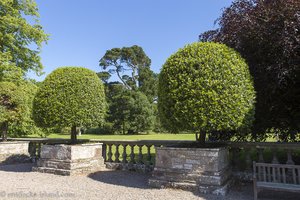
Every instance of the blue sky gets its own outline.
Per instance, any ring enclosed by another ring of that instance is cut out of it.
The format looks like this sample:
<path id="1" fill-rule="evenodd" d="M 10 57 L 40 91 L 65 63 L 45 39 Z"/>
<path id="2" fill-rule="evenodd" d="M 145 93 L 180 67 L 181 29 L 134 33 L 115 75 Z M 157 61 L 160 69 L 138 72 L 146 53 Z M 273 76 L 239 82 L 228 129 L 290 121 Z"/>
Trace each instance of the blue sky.
<path id="1" fill-rule="evenodd" d="M 141 46 L 152 61 L 151 69 L 158 73 L 161 67 L 169 56 L 188 43 L 197 42 L 199 33 L 215 28 L 214 22 L 220 15 L 223 8 L 229 6 L 232 0 L 133 0 L 85 0 L 36 0 L 39 8 L 40 16 L 40 21 L 46 33 L 50 34 L 50 38 L 47 45 L 43 45 L 41 56 L 45 74 L 44 76 L 38 77 L 31 74 L 30 76 L 39 80 L 43 80 L 45 76 L 58 67 L 65 66 L 82 66 L 98 72 L 102 70 L 98 62 L 108 49 L 127 46 L 137 45 Z"/>

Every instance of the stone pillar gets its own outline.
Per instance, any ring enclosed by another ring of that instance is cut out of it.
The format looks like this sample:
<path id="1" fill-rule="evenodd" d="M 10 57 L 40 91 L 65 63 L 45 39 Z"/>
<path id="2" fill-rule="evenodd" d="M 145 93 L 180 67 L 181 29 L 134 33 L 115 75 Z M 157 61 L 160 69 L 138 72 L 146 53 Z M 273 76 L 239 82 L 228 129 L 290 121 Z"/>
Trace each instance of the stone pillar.
<path id="1" fill-rule="evenodd" d="M 58 145 L 43 145 L 41 150 L 41 154 L 40 158 L 37 163 L 37 167 L 33 167 L 33 171 L 41 172 L 46 173 L 51 173 L 59 175 L 65 175 L 88 174 L 94 172 L 99 171 L 105 168 L 104 161 L 102 154 L 102 144 L 97 143 L 95 144 L 89 144 L 67 145 L 62 144 Z"/>
<path id="2" fill-rule="evenodd" d="M 0 142 L 0 165 L 15 164 L 21 163 L 30 162 L 29 147 L 29 142 L 25 141 L 13 141 L 11 142 Z"/>
<path id="3" fill-rule="evenodd" d="M 150 186 L 159 188 L 166 187 L 180 188 L 186 190 L 198 190 L 203 193 L 209 193 L 221 195 L 225 195 L 232 182 L 231 179 L 231 170 L 229 166 L 229 154 L 228 149 L 224 147 L 218 148 L 185 148 L 163 147 L 156 147 L 156 162 L 152 177 L 149 181 Z"/>

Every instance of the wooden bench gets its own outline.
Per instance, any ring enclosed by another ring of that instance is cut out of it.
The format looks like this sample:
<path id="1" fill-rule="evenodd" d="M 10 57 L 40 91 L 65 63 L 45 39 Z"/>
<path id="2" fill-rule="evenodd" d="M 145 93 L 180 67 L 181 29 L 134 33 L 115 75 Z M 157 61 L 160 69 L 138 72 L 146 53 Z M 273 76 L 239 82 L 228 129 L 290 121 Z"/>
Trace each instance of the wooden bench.
<path id="1" fill-rule="evenodd" d="M 300 192 L 300 165 L 277 164 L 263 163 L 259 163 L 253 162 L 253 175 L 254 195 L 254 199 L 257 200 L 258 192 L 263 189 L 279 191 L 281 191 Z"/>

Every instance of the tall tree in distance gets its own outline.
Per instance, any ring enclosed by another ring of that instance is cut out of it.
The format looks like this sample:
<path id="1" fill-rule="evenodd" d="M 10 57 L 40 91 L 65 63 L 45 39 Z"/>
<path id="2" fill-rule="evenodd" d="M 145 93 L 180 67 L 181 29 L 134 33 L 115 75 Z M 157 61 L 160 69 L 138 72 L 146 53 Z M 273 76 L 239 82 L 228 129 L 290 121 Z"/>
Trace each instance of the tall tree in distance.
<path id="1" fill-rule="evenodd" d="M 100 59 L 99 64 L 105 70 L 110 67 L 113 68 L 108 71 L 111 73 L 116 73 L 121 82 L 124 84 L 127 89 L 133 89 L 139 85 L 137 85 L 139 74 L 139 70 L 143 68 L 150 67 L 151 62 L 150 58 L 146 55 L 142 48 L 136 45 L 129 47 L 118 48 L 114 48 L 110 50 L 107 50 L 104 56 Z M 128 84 L 128 80 L 132 81 L 133 83 L 132 85 Z M 123 73 L 126 72 L 130 72 L 130 76 L 126 74 Z M 123 76 L 126 75 L 128 76 Z"/>
<path id="2" fill-rule="evenodd" d="M 43 67 L 39 56 L 40 50 L 42 43 L 48 41 L 48 35 L 44 33 L 44 32 L 38 20 L 39 15 L 37 5 L 34 0 L 1 0 L 0 3 L 0 65 L 3 65 L 9 63 L 18 67 L 22 69 L 24 73 L 30 70 L 34 71 L 38 74 L 41 72 Z M 25 15 L 28 20 L 28 18 L 32 19 L 33 23 L 26 22 Z M 36 45 L 36 48 L 30 48 L 34 45 Z"/>
<path id="3" fill-rule="evenodd" d="M 262 139 L 267 135 L 263 133 L 273 130 L 277 131 L 282 140 L 295 140 L 296 134 L 300 132 L 300 38 L 300 0 L 235 0 L 230 7 L 226 8 L 221 16 L 218 20 L 219 28 L 215 30 L 208 31 L 200 35 L 200 41 L 213 41 L 226 44 L 239 52 L 246 60 L 250 67 L 250 71 L 254 78 L 254 82 L 257 93 L 257 98 L 254 128 L 254 137 Z"/>
<path id="4" fill-rule="evenodd" d="M 130 47 L 114 48 L 106 51 L 105 55 L 100 60 L 99 65 L 105 70 L 109 70 L 97 73 L 99 78 L 102 80 L 105 85 L 106 96 L 109 107 L 109 111 L 107 117 L 107 122 L 112 125 L 112 132 L 118 133 L 129 134 L 138 133 L 150 130 L 155 126 L 155 107 L 154 103 L 157 95 L 157 83 L 158 79 L 156 74 L 150 69 L 151 60 L 140 46 L 135 45 Z M 116 73 L 120 81 L 121 82 L 109 82 L 110 75 Z"/>

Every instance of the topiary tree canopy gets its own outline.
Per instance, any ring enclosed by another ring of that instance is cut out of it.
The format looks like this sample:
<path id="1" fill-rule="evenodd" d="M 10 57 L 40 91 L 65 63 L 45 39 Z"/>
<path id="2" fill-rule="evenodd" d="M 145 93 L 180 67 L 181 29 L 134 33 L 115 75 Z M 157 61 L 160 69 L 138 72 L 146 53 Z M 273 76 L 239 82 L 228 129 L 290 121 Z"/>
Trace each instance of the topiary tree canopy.
<path id="1" fill-rule="evenodd" d="M 57 69 L 47 76 L 36 94 L 33 104 L 33 117 L 38 126 L 45 127 L 53 127 L 57 126 L 64 127 L 71 127 L 71 135 L 72 143 L 76 142 L 76 127 L 98 125 L 103 123 L 106 111 L 106 105 L 104 89 L 103 85 L 97 75 L 92 71 L 88 69 L 79 67 L 64 67 Z"/>
<path id="2" fill-rule="evenodd" d="M 210 133 L 216 131 L 232 131 L 247 130 L 250 128 L 254 118 L 254 111 L 255 93 L 251 76 L 247 65 L 244 60 L 237 52 L 223 44 L 213 43 L 194 43 L 184 47 L 170 57 L 163 66 L 159 77 L 158 96 L 158 106 L 159 112 L 163 126 L 171 131 L 190 130 L 196 132 L 196 139 L 202 142 L 205 142 L 206 133 Z"/>

